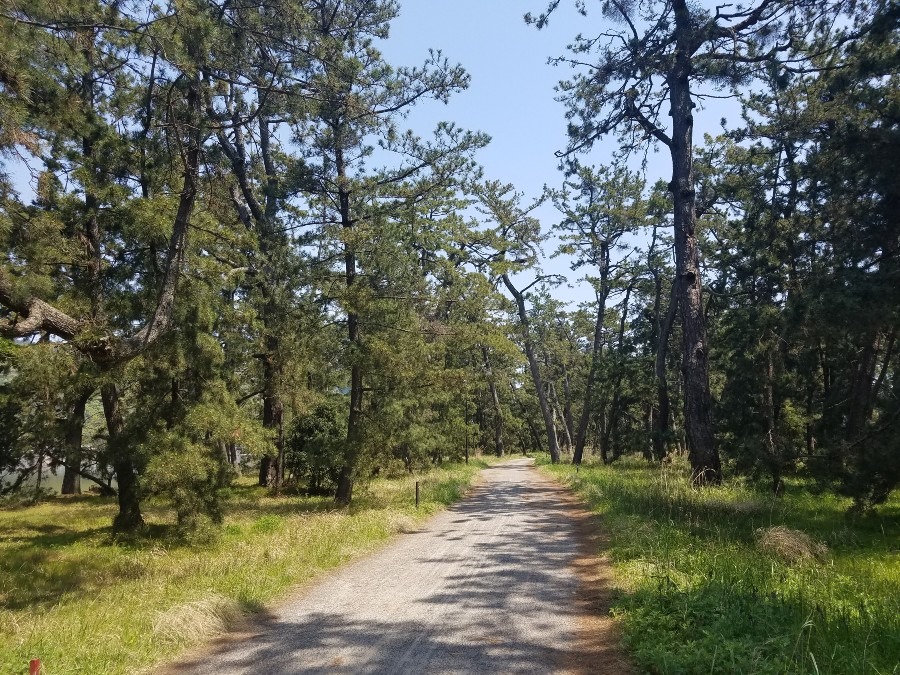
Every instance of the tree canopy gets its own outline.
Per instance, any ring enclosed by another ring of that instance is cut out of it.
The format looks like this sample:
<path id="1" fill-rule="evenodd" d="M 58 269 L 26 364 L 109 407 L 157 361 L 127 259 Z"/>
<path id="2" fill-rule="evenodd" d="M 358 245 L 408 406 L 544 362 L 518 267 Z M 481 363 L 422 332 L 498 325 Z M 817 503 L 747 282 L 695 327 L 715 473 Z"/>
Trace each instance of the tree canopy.
<path id="1" fill-rule="evenodd" d="M 346 505 L 370 476 L 465 457 L 470 446 L 498 453 L 548 451 L 553 461 L 612 461 L 632 452 L 657 462 L 676 452 L 688 456 L 697 485 L 718 482 L 727 471 L 768 478 L 778 494 L 787 475 L 802 474 L 850 497 L 861 510 L 883 503 L 900 482 L 898 369 L 900 196 L 893 170 L 900 147 L 900 11 L 894 2 L 759 0 L 755 5 L 706 7 L 681 1 L 575 3 L 586 25 L 565 56 L 547 55 L 576 69 L 559 87 L 570 134 L 545 194 L 528 196 L 499 176 L 484 176 L 477 157 L 490 138 L 453 123 L 453 100 L 470 82 L 464 67 L 433 50 L 415 67 L 395 67 L 379 49 L 401 7 L 391 0 L 301 0 L 140 2 L 27 0 L 0 10 L 0 142 L 5 172 L 0 179 L 0 494 L 39 488 L 46 468 L 63 471 L 65 493 L 89 484 L 118 498 L 117 531 L 141 530 L 143 500 L 168 499 L 183 533 L 221 518 L 220 499 L 240 471 L 252 470 L 270 489 L 327 492 Z M 697 142 L 693 120 L 714 96 L 734 98 L 744 111 L 741 126 Z M 577 307 L 567 304 L 562 279 L 546 270 L 545 254 L 564 257 L 595 298 Z M 649 185 L 641 158 L 650 146 L 663 147 L 671 161 L 671 180 Z M 416 106 L 440 106 L 447 119 L 426 132 L 406 127 Z M 33 195 L 17 194 L 9 172 L 32 169 Z M 527 21 L 545 26 L 563 0 L 555 0 Z M 598 161 L 596 143 L 615 138 L 619 149 Z M 536 218 L 537 205 L 551 206 L 551 220 Z"/>

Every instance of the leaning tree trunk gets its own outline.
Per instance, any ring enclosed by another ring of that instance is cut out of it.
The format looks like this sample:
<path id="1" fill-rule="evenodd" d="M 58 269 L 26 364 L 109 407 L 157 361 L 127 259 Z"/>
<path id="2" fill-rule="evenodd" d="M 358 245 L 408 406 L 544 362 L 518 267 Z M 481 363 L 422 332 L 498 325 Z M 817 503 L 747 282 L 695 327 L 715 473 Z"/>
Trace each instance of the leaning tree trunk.
<path id="1" fill-rule="evenodd" d="M 571 450 L 573 444 L 571 431 L 568 425 L 564 410 L 560 404 L 558 395 L 554 384 L 551 380 L 548 384 L 549 401 L 554 414 L 559 420 L 562 427 L 563 442 L 567 452 Z"/>
<path id="2" fill-rule="evenodd" d="M 604 244 L 602 252 L 602 265 L 600 271 L 601 289 L 597 296 L 597 310 L 594 333 L 591 350 L 591 360 L 585 390 L 581 415 L 575 437 L 575 449 L 573 459 L 573 464 L 582 464 L 588 428 L 594 400 L 594 391 L 601 364 L 603 326 L 605 314 L 606 303 L 609 293 L 609 284 L 608 280 L 609 268 L 609 254 L 608 247 Z"/>
<path id="3" fill-rule="evenodd" d="M 572 396 L 568 370 L 565 363 L 561 363 L 564 399 L 563 416 L 566 425 L 569 431 L 569 435 L 574 438 L 574 434 L 575 428 L 572 413 Z"/>
<path id="4" fill-rule="evenodd" d="M 155 309 L 137 331 L 125 338 L 99 319 L 103 316 L 99 286 L 92 291 L 93 306 L 91 320 L 79 319 L 17 287 L 13 278 L 0 270 L 0 305 L 16 312 L 17 322 L 0 321 L 0 333 L 10 337 L 28 337 L 40 332 L 66 340 L 87 357 L 105 374 L 145 352 L 170 330 L 174 319 L 177 290 L 183 267 L 187 236 L 198 191 L 199 163 L 204 130 L 201 112 L 201 79 L 198 73 L 187 79 L 185 98 L 189 118 L 177 124 L 184 137 L 180 153 L 183 160 L 182 186 L 167 249 L 165 270 L 157 293 Z M 109 446 L 118 484 L 119 512 L 112 523 L 116 532 L 134 531 L 144 526 L 139 503 L 138 481 L 134 460 L 123 436 L 124 424 L 116 384 L 110 383 L 100 388 L 109 434 Z M 88 217 L 85 229 L 91 262 L 87 268 L 95 281 L 100 268 L 98 219 Z M 199 62 L 202 56 L 196 43 L 187 44 L 189 57 Z M 87 200 L 85 205 L 89 215 L 95 202 Z M 91 145 L 82 148 L 89 157 L 93 150 Z"/>
<path id="5" fill-rule="evenodd" d="M 698 485 L 721 482 L 721 464 L 714 437 L 711 410 L 712 404 L 708 372 L 708 346 L 702 300 L 702 283 L 699 266 L 699 255 L 696 231 L 696 198 L 693 168 L 693 103 L 690 88 L 692 37 L 695 31 L 689 10 L 683 1 L 675 3 L 676 39 L 678 43 L 674 65 L 668 77 L 673 131 L 670 148 L 673 166 L 673 179 L 669 186 L 674 199 L 674 231 L 676 267 L 683 332 L 683 360 L 685 421 L 693 481 Z"/>
<path id="6" fill-rule="evenodd" d="M 533 346 L 530 333 L 530 327 L 523 295 L 513 285 L 505 273 L 501 278 L 514 298 L 517 306 L 523 338 L 526 355 L 545 426 L 551 462 L 555 464 L 560 461 L 560 454 L 555 425 L 554 414 L 549 404 L 547 395 L 544 389 L 543 383 Z"/>
<path id="7" fill-rule="evenodd" d="M 153 315 L 137 333 L 128 340 L 132 356 L 145 350 L 169 330 L 173 320 L 177 286 L 183 263 L 187 235 L 198 191 L 199 163 L 202 142 L 201 109 L 202 100 L 199 75 L 195 75 L 188 83 L 186 98 L 190 119 L 185 146 L 182 189 L 167 253 L 167 265 Z M 133 457 L 123 436 L 124 424 L 117 387 L 113 382 L 101 386 L 101 393 L 118 487 L 119 512 L 114 519 L 113 528 L 115 532 L 133 532 L 143 527 L 144 523 L 140 509 L 138 477 Z M 189 56 L 200 58 L 196 44 L 188 44 Z"/>

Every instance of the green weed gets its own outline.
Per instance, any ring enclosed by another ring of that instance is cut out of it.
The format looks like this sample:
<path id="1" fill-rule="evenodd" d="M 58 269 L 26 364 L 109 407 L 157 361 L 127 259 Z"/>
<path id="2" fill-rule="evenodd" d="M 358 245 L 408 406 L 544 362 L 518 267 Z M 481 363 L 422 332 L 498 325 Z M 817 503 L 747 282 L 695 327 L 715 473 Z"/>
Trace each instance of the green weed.
<path id="1" fill-rule="evenodd" d="M 547 470 L 572 486 L 601 518 L 610 536 L 610 550 L 622 596 L 613 609 L 639 666 L 650 673 L 841 673 L 850 675 L 900 673 L 900 501 L 896 497 L 873 514 L 851 520 L 846 516 L 850 502 L 831 495 L 815 495 L 799 482 L 790 483 L 786 496 L 778 499 L 740 480 L 700 491 L 690 488 L 687 467 L 679 464 L 652 467 L 638 460 L 623 460 L 611 466 L 546 466 Z"/>

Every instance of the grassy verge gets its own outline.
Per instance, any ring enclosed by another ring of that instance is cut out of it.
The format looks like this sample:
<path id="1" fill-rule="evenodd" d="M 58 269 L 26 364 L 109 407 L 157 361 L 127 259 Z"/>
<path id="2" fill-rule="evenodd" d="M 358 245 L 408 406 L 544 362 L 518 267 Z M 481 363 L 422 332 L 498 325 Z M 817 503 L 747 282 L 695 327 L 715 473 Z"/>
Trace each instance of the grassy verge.
<path id="1" fill-rule="evenodd" d="M 459 498 L 484 463 L 476 460 L 468 465 L 448 465 L 419 476 L 373 481 L 349 509 L 334 510 L 329 499 L 300 497 L 269 498 L 265 490 L 245 483 L 234 488 L 223 530 L 214 541 L 201 547 L 178 546 L 160 536 L 129 544 L 111 542 L 109 528 L 115 503 L 95 496 L 55 500 L 31 508 L 0 511 L 0 673 L 25 673 L 31 658 L 42 658 L 47 674 L 71 673 L 110 674 L 140 671 L 222 631 L 247 614 L 258 610 L 293 586 L 375 548 L 384 540 Z M 172 517 L 163 507 L 150 504 L 145 511 L 152 532 Z M 420 509 L 414 507 L 414 481 L 422 481 Z"/>
<path id="2" fill-rule="evenodd" d="M 690 488 L 686 466 L 650 467 L 643 462 L 628 460 L 609 466 L 548 466 L 544 468 L 571 485 L 601 518 L 610 536 L 610 553 L 622 594 L 614 609 L 624 631 L 626 644 L 641 669 L 653 673 L 838 673 L 854 675 L 900 673 L 900 500 L 897 495 L 876 513 L 849 521 L 845 514 L 850 503 L 832 495 L 814 495 L 797 483 L 789 486 L 787 495 L 777 500 L 762 491 L 737 481 L 701 492 Z"/>

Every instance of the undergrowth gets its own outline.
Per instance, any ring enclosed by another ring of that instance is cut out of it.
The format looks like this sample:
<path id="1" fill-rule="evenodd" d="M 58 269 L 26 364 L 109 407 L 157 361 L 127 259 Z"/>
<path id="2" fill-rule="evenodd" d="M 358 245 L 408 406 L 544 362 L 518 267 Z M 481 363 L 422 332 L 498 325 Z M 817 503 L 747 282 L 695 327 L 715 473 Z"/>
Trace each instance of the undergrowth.
<path id="1" fill-rule="evenodd" d="M 0 510 L 0 673 L 26 673 L 31 658 L 42 658 L 45 673 L 133 674 L 220 633 L 284 594 L 286 590 L 371 549 L 460 497 L 484 462 L 474 461 L 468 465 L 446 465 L 418 476 L 373 480 L 348 509 L 334 509 L 330 499 L 307 497 L 271 497 L 266 490 L 244 482 L 234 488 L 230 497 L 224 527 L 202 545 L 185 545 L 172 536 L 170 511 L 151 502 L 145 509 L 149 535 L 127 542 L 112 540 L 109 525 L 115 512 L 114 500 L 91 496 L 55 499 L 32 507 Z M 421 481 L 421 505 L 414 508 L 414 481 Z"/>
<path id="2" fill-rule="evenodd" d="M 777 498 L 738 480 L 700 491 L 690 488 L 688 468 L 680 464 L 652 466 L 638 460 L 623 460 L 611 466 L 548 465 L 545 469 L 571 485 L 594 511 L 601 514 L 621 595 L 613 611 L 623 629 L 626 643 L 642 671 L 656 673 L 779 673 L 877 675 L 900 672 L 900 500 L 896 496 L 875 513 L 851 519 L 846 515 L 851 502 L 832 495 L 815 495 L 799 483 L 789 484 L 785 497 Z"/>

